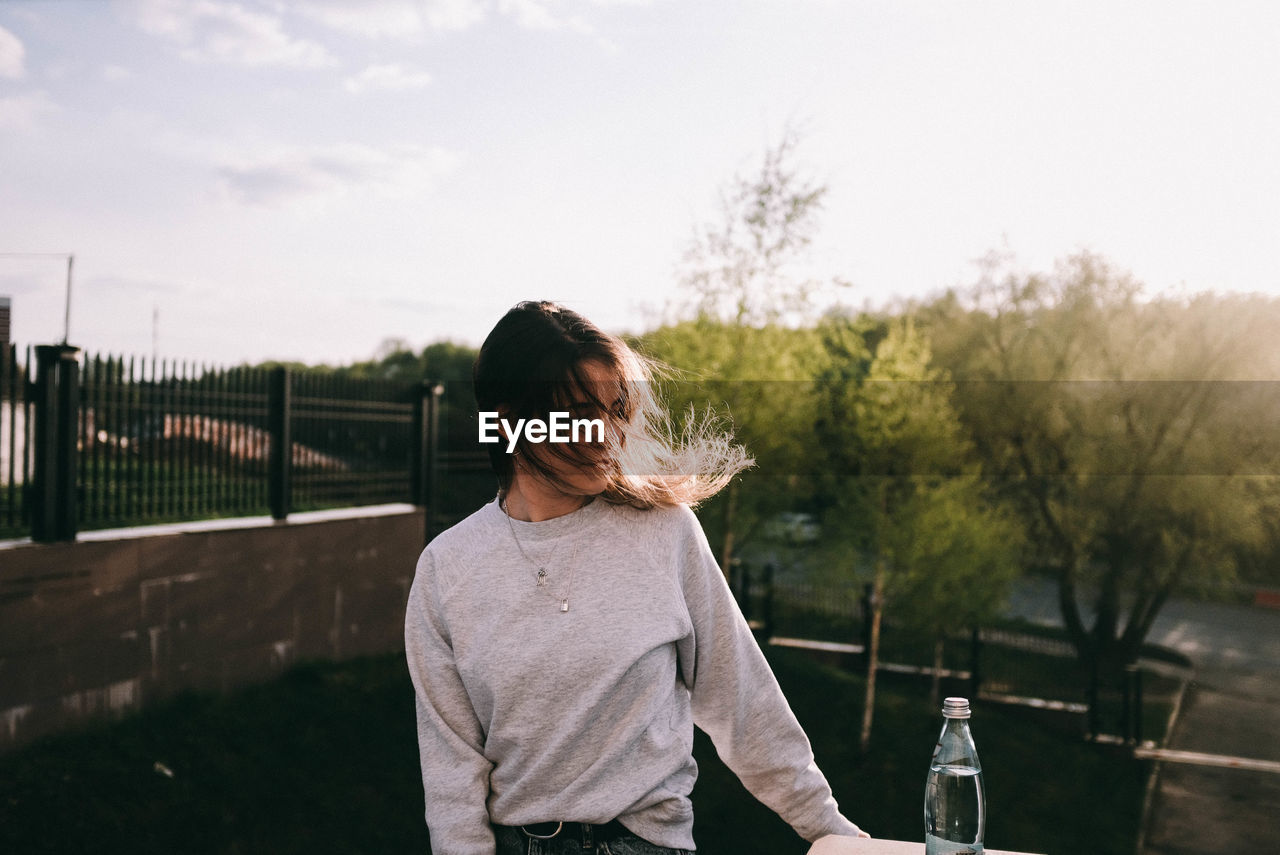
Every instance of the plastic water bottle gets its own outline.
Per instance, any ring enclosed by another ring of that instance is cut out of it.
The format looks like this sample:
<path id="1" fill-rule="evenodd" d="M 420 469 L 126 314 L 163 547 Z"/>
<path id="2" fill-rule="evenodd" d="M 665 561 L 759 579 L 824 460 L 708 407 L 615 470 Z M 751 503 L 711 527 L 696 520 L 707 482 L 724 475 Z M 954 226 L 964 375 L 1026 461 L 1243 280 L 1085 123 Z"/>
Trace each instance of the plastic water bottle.
<path id="1" fill-rule="evenodd" d="M 943 705 L 944 724 L 933 754 L 925 790 L 924 808 L 926 855 L 952 855 L 956 853 L 982 853 L 985 822 L 985 796 L 979 759 L 969 725 L 970 711 L 968 700 L 963 698 L 947 698 Z"/>

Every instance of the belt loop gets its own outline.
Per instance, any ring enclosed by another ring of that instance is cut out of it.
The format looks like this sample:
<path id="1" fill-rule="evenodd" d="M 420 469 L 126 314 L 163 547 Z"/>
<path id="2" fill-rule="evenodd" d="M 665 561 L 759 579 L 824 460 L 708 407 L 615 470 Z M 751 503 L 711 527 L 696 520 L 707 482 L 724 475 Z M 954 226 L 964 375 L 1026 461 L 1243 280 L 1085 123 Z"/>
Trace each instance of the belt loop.
<path id="1" fill-rule="evenodd" d="M 593 831 L 595 827 L 588 823 L 581 824 L 581 845 L 584 850 L 594 849 Z"/>

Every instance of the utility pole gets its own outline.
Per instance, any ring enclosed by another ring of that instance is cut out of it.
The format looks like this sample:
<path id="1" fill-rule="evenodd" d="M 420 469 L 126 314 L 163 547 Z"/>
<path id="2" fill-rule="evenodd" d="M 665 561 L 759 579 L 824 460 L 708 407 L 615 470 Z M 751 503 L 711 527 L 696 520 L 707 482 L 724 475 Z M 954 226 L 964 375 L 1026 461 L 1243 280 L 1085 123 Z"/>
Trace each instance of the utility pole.
<path id="1" fill-rule="evenodd" d="M 62 343 L 67 346 L 69 340 L 69 332 L 71 312 L 72 278 L 73 270 L 74 254 L 67 254 L 67 274 L 65 304 L 64 319 L 64 335 Z"/>

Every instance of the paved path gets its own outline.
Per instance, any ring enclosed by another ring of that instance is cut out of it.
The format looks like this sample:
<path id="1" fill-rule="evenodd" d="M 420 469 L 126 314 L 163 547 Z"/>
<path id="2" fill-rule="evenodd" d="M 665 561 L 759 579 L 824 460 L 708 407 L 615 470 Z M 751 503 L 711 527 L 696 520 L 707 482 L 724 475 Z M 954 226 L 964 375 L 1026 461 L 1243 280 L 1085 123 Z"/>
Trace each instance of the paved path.
<path id="1" fill-rule="evenodd" d="M 1158 618 L 1148 640 L 1179 650 L 1193 660 L 1196 670 L 1167 746 L 1177 752 L 1212 755 L 1213 759 L 1182 756 L 1158 761 L 1140 855 L 1232 855 L 1280 851 L 1280 704 L 1280 611 L 1252 607 L 1171 601 Z M 1019 588 L 1013 599 L 1013 612 L 1029 619 L 1059 623 L 1052 586 L 1031 581 Z M 1231 763 L 1220 758 L 1237 758 L 1258 763 Z"/>
<path id="2" fill-rule="evenodd" d="M 1160 612 L 1147 640 L 1182 652 L 1194 662 L 1197 668 L 1208 671 L 1241 669 L 1246 672 L 1262 670 L 1280 674 L 1280 610 L 1171 599 Z M 1033 577 L 1020 580 L 1011 597 L 1009 613 L 1032 621 L 1052 625 L 1061 625 L 1055 586 L 1051 581 Z"/>
<path id="3" fill-rule="evenodd" d="M 1276 851 L 1280 835 L 1280 774 L 1274 766 L 1280 763 L 1280 669 L 1200 668 L 1189 689 L 1169 743 L 1171 749 L 1264 761 L 1230 769 L 1206 764 L 1162 761 L 1158 764 L 1141 855 L 1210 855 Z"/>

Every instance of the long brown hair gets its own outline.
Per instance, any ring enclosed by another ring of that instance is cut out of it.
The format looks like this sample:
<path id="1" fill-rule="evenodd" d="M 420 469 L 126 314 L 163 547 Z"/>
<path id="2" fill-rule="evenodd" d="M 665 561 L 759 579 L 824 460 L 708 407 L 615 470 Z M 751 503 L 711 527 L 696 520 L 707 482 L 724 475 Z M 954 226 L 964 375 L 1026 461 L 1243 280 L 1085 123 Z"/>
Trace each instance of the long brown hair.
<path id="1" fill-rule="evenodd" d="M 507 419 L 547 419 L 552 411 L 563 410 L 571 394 L 585 394 L 598 412 L 610 420 L 606 436 L 612 465 L 602 498 L 643 508 L 697 503 L 714 495 L 753 462 L 728 432 L 709 421 L 690 417 L 676 430 L 654 387 L 662 368 L 634 351 L 618 338 L 604 332 L 580 314 L 548 301 L 530 301 L 517 304 L 498 322 L 481 347 L 473 372 L 477 405 L 481 411 L 501 411 Z M 555 473 L 539 454 L 530 453 L 529 441 L 522 434 L 511 454 L 505 442 L 489 445 L 490 461 L 504 495 L 514 479 L 514 454 L 519 454 L 534 474 L 554 483 Z M 621 393 L 617 401 L 603 401 L 582 368 L 589 360 L 603 364 L 616 376 Z M 571 445 L 547 443 L 542 453 L 556 455 L 577 465 L 583 458 Z"/>

